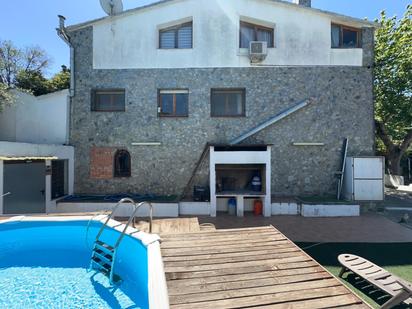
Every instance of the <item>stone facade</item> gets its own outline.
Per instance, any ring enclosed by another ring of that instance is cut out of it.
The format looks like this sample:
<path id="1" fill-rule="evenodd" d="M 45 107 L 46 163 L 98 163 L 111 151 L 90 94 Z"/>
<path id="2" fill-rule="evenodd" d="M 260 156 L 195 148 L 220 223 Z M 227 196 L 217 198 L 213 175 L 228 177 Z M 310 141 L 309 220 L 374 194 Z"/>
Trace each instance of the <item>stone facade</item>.
<path id="1" fill-rule="evenodd" d="M 92 27 L 70 33 L 75 50 L 75 78 L 76 92 L 72 100 L 70 142 L 75 148 L 75 193 L 114 193 L 125 192 L 167 194 L 181 194 L 189 179 L 206 143 L 226 143 L 283 110 L 309 97 L 315 97 L 314 103 L 246 140 L 248 144 L 256 142 L 272 144 L 272 193 L 278 195 L 315 194 L 334 193 L 336 186 L 335 172 L 339 169 L 342 144 L 345 137 L 349 138 L 349 155 L 374 155 L 374 143 L 372 69 L 367 67 L 329 67 L 323 66 L 228 68 L 210 69 L 162 69 L 94 70 L 92 66 Z M 90 175 L 91 150 L 94 146 L 126 149 L 130 152 L 132 161 L 132 177 L 119 179 L 93 179 Z M 210 88 L 226 88 L 246 88 L 246 118 L 212 118 L 210 110 Z M 157 90 L 164 88 L 189 88 L 189 118 L 159 118 L 157 112 Z M 126 112 L 91 112 L 91 92 L 92 88 L 126 88 Z M 208 184 L 207 161 L 196 179 L 197 184 Z M 294 146 L 293 142 L 323 142 L 325 146 Z M 132 142 L 154 142 L 160 142 L 162 146 L 132 146 Z"/>

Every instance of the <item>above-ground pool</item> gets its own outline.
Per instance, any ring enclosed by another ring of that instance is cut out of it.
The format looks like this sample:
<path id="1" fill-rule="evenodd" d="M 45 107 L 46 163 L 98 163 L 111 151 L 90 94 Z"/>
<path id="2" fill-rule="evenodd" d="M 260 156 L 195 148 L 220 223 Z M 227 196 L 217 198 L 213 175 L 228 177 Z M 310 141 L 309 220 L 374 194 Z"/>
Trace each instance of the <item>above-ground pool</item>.
<path id="1" fill-rule="evenodd" d="M 106 276 L 99 272 L 89 269 L 92 250 L 95 238 L 102 224 L 100 221 L 81 220 L 61 221 L 14 220 L 0 224 L 0 308 L 140 308 L 144 309 L 149 308 L 150 293 L 157 291 L 149 291 L 149 282 L 154 280 L 149 280 L 148 243 L 156 243 L 155 250 L 159 250 L 157 239 L 147 234 L 140 232 L 136 233 L 149 240 L 145 242 L 135 236 L 127 235 L 122 241 L 118 249 L 114 265 L 114 273 L 122 278 L 122 282 L 117 285 L 111 284 Z M 100 239 L 107 243 L 114 244 L 121 233 L 113 228 L 106 228 Z M 163 271 L 161 260 L 157 268 Z M 160 257 L 159 252 L 151 255 Z M 151 309 L 157 307 L 150 305 Z"/>

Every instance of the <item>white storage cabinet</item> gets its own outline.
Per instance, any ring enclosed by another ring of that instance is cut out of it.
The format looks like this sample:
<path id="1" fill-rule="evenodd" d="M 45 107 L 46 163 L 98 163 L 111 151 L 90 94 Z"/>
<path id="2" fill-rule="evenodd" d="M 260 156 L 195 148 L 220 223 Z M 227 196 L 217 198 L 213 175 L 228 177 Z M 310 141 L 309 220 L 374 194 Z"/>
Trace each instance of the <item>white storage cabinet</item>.
<path id="1" fill-rule="evenodd" d="M 385 165 L 384 157 L 348 157 L 345 166 L 343 191 L 345 199 L 355 201 L 380 201 L 384 200 L 384 163 Z"/>

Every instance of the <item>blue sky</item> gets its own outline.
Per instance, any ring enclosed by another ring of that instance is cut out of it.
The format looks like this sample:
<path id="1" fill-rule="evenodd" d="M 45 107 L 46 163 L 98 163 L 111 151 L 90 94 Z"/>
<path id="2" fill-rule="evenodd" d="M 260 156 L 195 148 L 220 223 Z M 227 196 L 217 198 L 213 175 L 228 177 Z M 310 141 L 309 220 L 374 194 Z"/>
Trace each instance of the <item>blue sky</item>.
<path id="1" fill-rule="evenodd" d="M 17 46 L 37 45 L 46 50 L 53 60 L 51 67 L 47 73 L 50 75 L 59 71 L 62 64 L 68 65 L 69 61 L 69 55 L 67 46 L 56 36 L 55 28 L 58 23 L 57 14 L 65 15 L 67 19 L 67 24 L 73 24 L 104 16 L 104 12 L 100 8 L 99 0 L 1 0 L 2 4 L 0 12 L 0 39 L 12 40 Z M 402 16 L 407 5 L 412 3 L 411 0 L 312 0 L 312 6 L 318 8 L 360 18 L 366 17 L 371 20 L 379 16 L 380 11 L 385 9 L 389 16 L 397 15 Z M 137 7 L 148 3 L 155 2 L 150 0 L 123 0 L 125 9 Z"/>

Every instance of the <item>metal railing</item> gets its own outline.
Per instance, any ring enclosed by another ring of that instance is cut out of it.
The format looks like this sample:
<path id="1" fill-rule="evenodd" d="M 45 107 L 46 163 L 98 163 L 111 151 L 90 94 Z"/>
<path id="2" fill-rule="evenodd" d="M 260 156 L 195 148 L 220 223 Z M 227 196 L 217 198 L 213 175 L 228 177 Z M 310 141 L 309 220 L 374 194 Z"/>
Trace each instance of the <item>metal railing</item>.
<path id="1" fill-rule="evenodd" d="M 135 219 L 137 212 L 142 205 L 147 204 L 149 207 L 149 233 L 152 233 L 153 207 L 151 203 L 145 201 L 138 204 L 136 204 L 134 200 L 130 198 L 123 198 L 113 207 L 112 212 L 108 215 L 106 220 L 100 229 L 96 237 L 96 242 L 100 237 L 104 231 L 107 226 L 108 222 L 112 219 L 116 211 L 120 206 L 121 205 L 125 203 L 131 203 L 134 207 L 134 209 L 127 222 L 121 234 L 114 247 L 115 248 L 117 248 L 124 236 L 127 230 L 131 223 L 133 223 L 133 227 L 136 227 L 134 219 Z"/>

